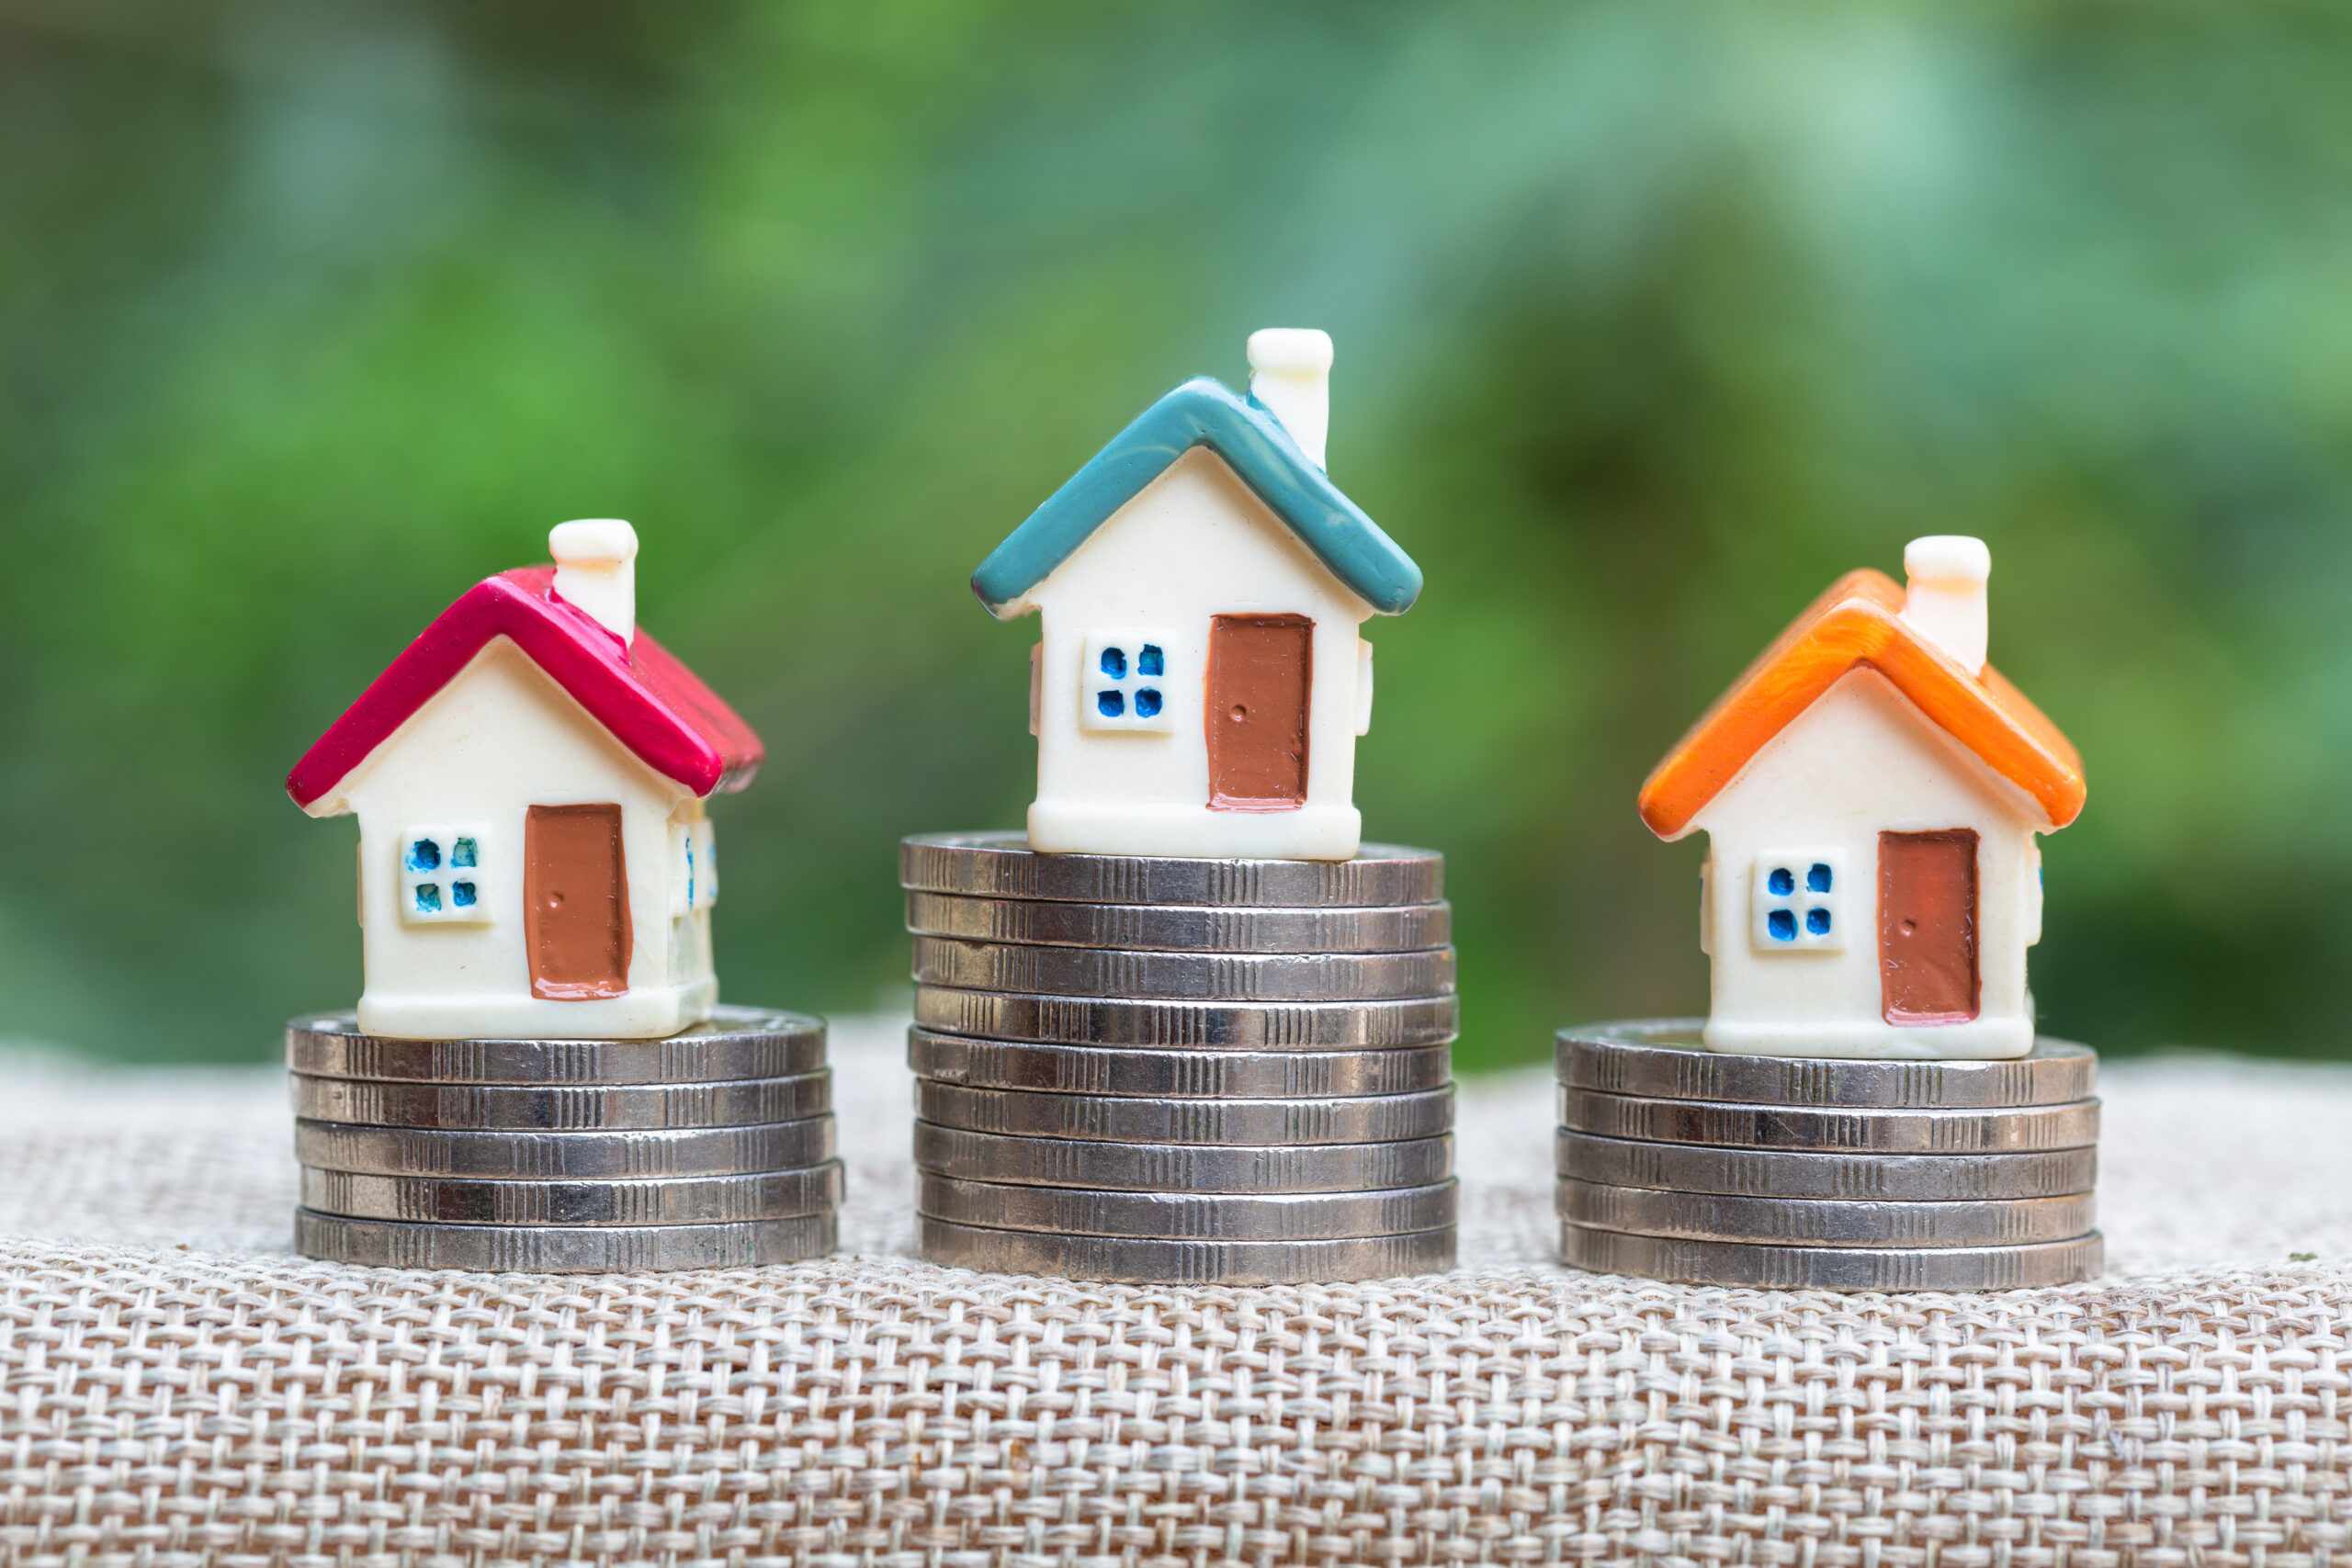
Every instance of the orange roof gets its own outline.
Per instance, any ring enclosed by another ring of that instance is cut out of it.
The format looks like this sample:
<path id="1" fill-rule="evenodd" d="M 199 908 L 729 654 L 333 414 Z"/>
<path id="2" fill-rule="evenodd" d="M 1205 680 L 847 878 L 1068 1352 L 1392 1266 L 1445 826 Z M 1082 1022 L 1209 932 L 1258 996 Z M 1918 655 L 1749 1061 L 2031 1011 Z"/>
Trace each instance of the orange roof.
<path id="1" fill-rule="evenodd" d="M 2065 737 L 2018 690 L 1988 665 L 1975 677 L 1900 619 L 1905 592 L 1880 571 L 1862 570 L 1845 576 L 1804 611 L 1756 660 L 1657 767 L 1640 791 L 1639 808 L 1646 824 L 1662 838 L 1678 838 L 1761 749 L 1850 671 L 1866 665 L 1885 678 L 1931 720 L 2039 804 L 2052 829 L 2068 825 L 2083 808 L 2086 787 L 2079 756 Z"/>

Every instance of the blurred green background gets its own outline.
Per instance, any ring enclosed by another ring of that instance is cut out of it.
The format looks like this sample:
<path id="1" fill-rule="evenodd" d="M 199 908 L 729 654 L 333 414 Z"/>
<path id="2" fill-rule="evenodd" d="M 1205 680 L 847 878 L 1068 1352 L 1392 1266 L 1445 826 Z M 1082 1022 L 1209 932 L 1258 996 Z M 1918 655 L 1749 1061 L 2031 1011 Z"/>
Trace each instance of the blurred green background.
<path id="1" fill-rule="evenodd" d="M 127 1058 L 266 1058 L 285 1016 L 356 996 L 349 823 L 308 821 L 280 791 L 289 763 L 425 622 L 478 577 L 541 557 L 552 522 L 616 514 L 639 527 L 641 619 L 741 708 L 772 753 L 752 790 L 722 802 L 721 975 L 734 998 L 858 1010 L 904 995 L 893 841 L 904 831 L 1017 824 L 1030 791 L 1023 626 L 991 623 L 964 585 L 978 560 L 1132 414 L 1189 373 L 1239 378 L 1250 328 L 1300 323 L 1334 333 L 1332 474 L 1425 567 L 1429 590 L 1408 617 L 1375 623 L 1381 703 L 1358 767 L 1368 830 L 1449 852 L 1471 1066 L 1537 1058 L 1565 1021 L 1703 1008 L 1693 842 L 1656 844 L 1632 809 L 1645 770 L 1766 639 L 1840 570 L 1898 565 L 1911 535 L 1971 531 L 1993 544 L 1993 656 L 2080 744 L 2094 784 L 2086 816 L 2048 845 L 2048 934 L 2033 963 L 2045 1026 L 2120 1051 L 2169 1043 L 2350 1056 L 2352 668 L 2352 11 L 2223 3 L 1293 5 L 181 4 L 0 3 L 0 1031 Z"/>

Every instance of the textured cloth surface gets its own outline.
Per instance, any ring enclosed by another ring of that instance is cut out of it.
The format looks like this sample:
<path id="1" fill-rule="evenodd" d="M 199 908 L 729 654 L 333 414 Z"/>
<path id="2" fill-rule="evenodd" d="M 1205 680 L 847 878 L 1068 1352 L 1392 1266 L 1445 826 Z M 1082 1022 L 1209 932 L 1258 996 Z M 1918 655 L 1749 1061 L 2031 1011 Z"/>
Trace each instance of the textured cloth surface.
<path id="1" fill-rule="evenodd" d="M 2112 1273 L 2090 1286 L 1968 1296 L 1729 1292 L 1601 1279 L 1552 1263 L 1549 1077 L 1542 1071 L 1472 1082 L 1462 1096 L 1463 1267 L 1452 1275 L 1365 1285 L 1248 1289 L 1118 1287 L 980 1275 L 911 1261 L 907 1080 L 890 1026 L 847 1022 L 833 1041 L 849 1189 L 841 1256 L 793 1268 L 600 1278 L 432 1274 L 311 1264 L 288 1254 L 294 1178 L 282 1076 L 264 1071 L 99 1073 L 15 1059 L 1 1068 L 0 1543 L 12 1562 L 1212 1562 L 2318 1563 L 2352 1561 L 2352 1071 L 2176 1058 L 2109 1068 L 2101 1207 Z"/>

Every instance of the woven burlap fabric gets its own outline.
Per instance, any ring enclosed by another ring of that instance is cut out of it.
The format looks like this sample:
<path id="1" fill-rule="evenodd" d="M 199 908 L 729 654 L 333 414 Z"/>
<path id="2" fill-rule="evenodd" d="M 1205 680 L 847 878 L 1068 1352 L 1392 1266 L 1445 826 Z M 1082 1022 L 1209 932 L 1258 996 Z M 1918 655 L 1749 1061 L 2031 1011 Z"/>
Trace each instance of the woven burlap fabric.
<path id="1" fill-rule="evenodd" d="M 0 1539 L 12 1562 L 1323 1562 L 2318 1563 L 2352 1558 L 2352 1290 L 2338 1262 L 2352 1252 L 2352 1073 L 2182 1060 L 2111 1070 L 2103 1207 L 2117 1270 L 2093 1286 L 1974 1296 L 1853 1296 L 1692 1290 L 1598 1278 L 1549 1264 L 1549 1103 L 1540 1073 L 1473 1085 L 1464 1095 L 1465 1268 L 1450 1276 L 1350 1287 L 1167 1290 L 1029 1280 L 931 1268 L 907 1259 L 906 1084 L 886 1030 L 836 1031 L 851 1192 L 842 1257 L 787 1269 L 597 1278 L 445 1275 L 314 1265 L 287 1254 L 293 1183 L 281 1083 L 265 1074 L 92 1075 L 17 1062 L 0 1099 Z"/>

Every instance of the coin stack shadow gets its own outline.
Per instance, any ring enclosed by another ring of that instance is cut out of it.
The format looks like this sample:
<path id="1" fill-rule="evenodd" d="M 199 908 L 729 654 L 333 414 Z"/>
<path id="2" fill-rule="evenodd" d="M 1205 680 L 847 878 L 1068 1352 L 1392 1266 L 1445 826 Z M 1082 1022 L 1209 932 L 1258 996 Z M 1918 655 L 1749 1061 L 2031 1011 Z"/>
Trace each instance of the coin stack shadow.
<path id="1" fill-rule="evenodd" d="M 1974 1291 L 2070 1283 L 2095 1277 L 2103 1265 L 2103 1241 L 2093 1227 L 2098 1103 L 2093 1097 L 2097 1055 L 2083 1045 L 2044 1038 L 2027 1057 L 2006 1061 L 1815 1059 L 1710 1053 L 1700 1043 L 1700 1020 L 1601 1024 L 1560 1032 L 1556 1043 L 1559 1108 L 1557 1204 L 1564 1261 L 1591 1270 L 1692 1283 L 1790 1289 Z"/>
<path id="2" fill-rule="evenodd" d="M 916 1077 L 919 1251 L 931 1261 L 993 1271 L 1147 1282 L 1273 1283 L 1378 1279 L 1448 1269 L 1456 1252 L 1450 1046 L 1459 1023 L 1442 855 L 1371 844 L 1347 863 L 1033 854 L 1019 833 L 919 836 L 902 843 L 900 863 L 918 992 L 908 1055 Z"/>
<path id="3" fill-rule="evenodd" d="M 834 1145 L 825 1024 L 815 1017 L 723 1006 L 710 1021 L 663 1040 L 404 1040 L 363 1034 L 350 1012 L 295 1019 L 286 1033 L 301 1173 L 295 1242 L 304 1256 L 365 1265 L 452 1269 L 604 1272 L 734 1267 L 796 1261 L 832 1250 L 842 1178 Z"/>

